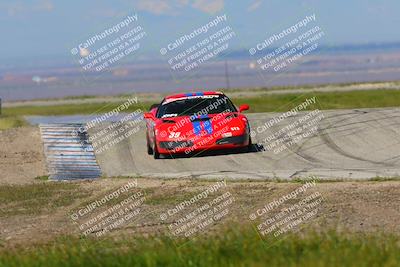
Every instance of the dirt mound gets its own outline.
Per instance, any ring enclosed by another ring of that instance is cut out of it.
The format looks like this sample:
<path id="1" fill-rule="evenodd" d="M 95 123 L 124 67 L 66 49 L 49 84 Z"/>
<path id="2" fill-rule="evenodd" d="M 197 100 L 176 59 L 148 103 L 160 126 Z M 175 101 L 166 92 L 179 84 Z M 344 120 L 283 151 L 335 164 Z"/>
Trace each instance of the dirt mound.
<path id="1" fill-rule="evenodd" d="M 43 151 L 39 128 L 35 127 L 23 127 L 19 128 L 11 129 L 0 131 L 0 184 L 21 184 L 33 182 L 35 177 L 42 176 L 47 174 L 45 163 L 45 157 Z"/>

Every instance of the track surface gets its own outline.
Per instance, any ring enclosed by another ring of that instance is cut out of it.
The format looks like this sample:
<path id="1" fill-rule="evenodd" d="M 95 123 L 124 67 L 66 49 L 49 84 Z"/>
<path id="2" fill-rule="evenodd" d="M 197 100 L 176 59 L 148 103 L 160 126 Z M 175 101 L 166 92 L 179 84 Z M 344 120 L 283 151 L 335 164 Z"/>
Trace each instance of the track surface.
<path id="1" fill-rule="evenodd" d="M 318 124 L 318 131 L 313 135 L 302 139 L 285 150 L 279 153 L 266 149 L 269 143 L 263 141 L 266 137 L 292 123 L 309 112 L 300 113 L 296 116 L 289 118 L 261 133 L 257 133 L 253 137 L 253 143 L 258 143 L 258 149 L 248 153 L 228 153 L 183 158 L 155 160 L 146 153 L 144 122 L 140 127 L 140 131 L 101 153 L 95 152 L 103 174 L 110 177 L 119 176 L 136 176 L 170 178 L 201 178 L 260 179 L 276 178 L 287 179 L 316 175 L 322 179 L 348 178 L 353 179 L 361 179 L 378 177 L 400 177 L 400 109 L 380 109 L 341 110 L 321 111 L 324 117 Z M 268 113 L 248 114 L 253 130 L 257 132 L 258 127 L 279 114 Z M 88 134 L 92 135 L 108 125 L 104 125 L 90 130 Z"/>

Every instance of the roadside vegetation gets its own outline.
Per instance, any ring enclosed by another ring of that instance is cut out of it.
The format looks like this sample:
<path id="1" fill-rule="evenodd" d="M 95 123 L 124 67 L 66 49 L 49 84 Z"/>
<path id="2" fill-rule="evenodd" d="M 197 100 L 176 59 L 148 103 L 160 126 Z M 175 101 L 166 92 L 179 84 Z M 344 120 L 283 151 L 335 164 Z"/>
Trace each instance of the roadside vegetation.
<path id="1" fill-rule="evenodd" d="M 10 116 L 38 115 L 45 116 L 65 115 L 92 114 L 100 114 L 111 111 L 123 103 L 90 103 L 88 104 L 67 104 L 51 106 L 24 106 L 8 108 L 3 108 L 3 113 Z M 150 105 L 146 103 L 143 105 L 131 105 L 127 111 L 134 111 L 139 108 L 143 109 L 144 105 L 146 107 Z"/>
<path id="2" fill-rule="evenodd" d="M 303 94 L 262 94 L 256 97 L 246 98 L 232 98 L 233 102 L 237 105 L 246 103 L 250 105 L 250 110 L 247 112 L 283 112 L 288 110 L 303 102 L 307 98 L 316 97 L 317 103 L 308 107 L 308 109 L 322 109 L 320 110 L 335 109 L 368 108 L 393 107 L 400 107 L 400 90 L 366 90 L 364 91 L 330 92 L 321 92 L 315 93 L 311 92 Z M 122 103 L 91 103 L 89 104 L 66 104 L 54 106 L 27 106 L 4 108 L 3 111 L 6 117 L 16 118 L 16 116 L 33 115 L 41 115 L 45 116 L 56 115 L 98 114 L 104 113 L 113 110 Z M 138 109 L 147 110 L 153 102 L 146 102 L 130 106 L 127 111 L 133 112 Z"/>
<path id="3" fill-rule="evenodd" d="M 298 233 L 286 233 L 277 241 L 272 234 L 267 237 L 261 237 L 253 225 L 244 217 L 243 211 L 266 201 L 298 187 L 294 183 L 304 183 L 303 179 L 285 184 L 273 182 L 247 181 L 232 181 L 227 189 L 235 195 L 236 207 L 232 207 L 232 215 L 223 222 L 204 229 L 191 239 L 171 239 L 168 228 L 168 223 L 158 223 L 159 213 L 201 192 L 216 181 L 200 180 L 182 180 L 178 183 L 174 180 L 161 180 L 159 185 L 153 178 L 148 186 L 144 178 L 139 178 L 138 183 L 144 185 L 140 190 L 149 196 L 142 207 L 144 213 L 140 220 L 133 222 L 126 228 L 115 230 L 104 238 L 84 237 L 72 232 L 68 229 L 54 232 L 54 229 L 61 229 L 70 222 L 68 214 L 120 188 L 123 183 L 116 185 L 114 179 L 109 179 L 99 186 L 103 192 L 91 187 L 85 182 L 48 182 L 46 176 L 36 177 L 35 183 L 22 185 L 0 185 L 0 222 L 4 221 L 4 234 L 0 235 L 0 267 L 51 266 L 155 266 L 312 266 L 397 266 L 400 261 L 400 237 L 398 232 L 383 231 L 397 225 L 395 218 L 384 224 L 376 224 L 383 227 L 366 229 L 363 225 L 356 229 L 347 228 L 345 224 L 335 221 L 340 213 L 334 213 L 339 209 L 346 209 L 350 205 L 356 209 L 357 202 L 353 202 L 355 193 L 360 196 L 360 188 L 354 189 L 354 182 L 344 183 L 342 187 L 336 187 L 336 183 L 332 183 L 332 189 L 326 188 L 330 184 L 322 183 L 319 192 L 337 192 L 326 199 L 327 207 L 321 207 L 321 214 L 328 214 L 333 216 L 329 222 L 321 218 L 298 229 Z M 345 217 L 344 221 L 360 222 L 367 221 L 365 208 L 376 202 L 377 197 L 384 202 L 390 203 L 389 211 L 398 205 L 394 197 L 383 198 L 390 194 L 395 195 L 393 183 L 377 178 L 376 182 L 365 182 L 357 184 L 364 186 L 366 206 L 362 208 L 363 213 L 357 217 Z M 44 239 L 38 240 L 31 238 L 29 232 L 10 231 L 9 225 L 17 224 L 21 229 L 26 229 L 31 224 L 38 224 L 42 232 L 50 232 Z M 129 192 L 124 192 L 118 200 L 111 199 L 103 208 L 107 208 L 130 196 Z M 46 225 L 39 225 L 39 218 L 46 218 L 53 229 Z"/>
<path id="4" fill-rule="evenodd" d="M 1 201 L 0 206 L 0 218 L 5 217 L 19 215 L 37 215 L 42 213 L 55 211 L 57 208 L 71 205 L 75 200 L 87 197 L 91 194 L 86 190 L 82 190 L 79 184 L 69 183 L 40 182 L 24 185 L 0 185 L 0 197 Z"/>
<path id="5" fill-rule="evenodd" d="M 0 130 L 2 130 L 10 128 L 14 128 L 23 126 L 27 124 L 25 120 L 20 116 L 10 115 L 8 116 L 0 115 Z"/>
<path id="6" fill-rule="evenodd" d="M 400 256 L 398 252 L 400 248 L 398 236 L 377 233 L 361 234 L 347 234 L 330 231 L 326 233 L 319 233 L 311 232 L 305 235 L 290 234 L 279 242 L 271 245 L 269 239 L 261 240 L 257 233 L 249 227 L 245 228 L 238 228 L 232 227 L 215 234 L 207 234 L 189 241 L 185 239 L 173 240 L 166 236 L 154 235 L 148 236 L 134 235 L 126 236 L 122 239 L 117 238 L 98 241 L 94 239 L 80 239 L 69 237 L 60 238 L 54 242 L 44 245 L 37 245 L 33 247 L 18 247 L 11 249 L 2 249 L 0 256 L 0 266 L 16 267 L 75 266 L 89 267 L 94 266 L 210 266 L 371 266 L 397 266 L 400 261 Z"/>
<path id="7" fill-rule="evenodd" d="M 347 89 L 347 91 L 351 91 L 351 87 L 352 88 L 368 87 L 368 90 L 377 89 L 392 89 L 400 86 L 400 81 L 392 81 L 388 82 L 380 81 L 373 82 L 363 82 L 359 83 L 355 82 L 342 83 L 326 84 L 313 84 L 291 85 L 276 86 L 262 87 L 255 87 L 248 90 L 255 91 L 271 91 L 294 90 L 308 90 L 312 91 L 318 89 L 329 89 L 334 91 L 334 89 L 339 90 Z M 231 88 L 228 92 L 242 92 L 246 89 L 240 88 Z"/>
<path id="8" fill-rule="evenodd" d="M 246 98 L 234 99 L 235 104 L 239 105 L 245 103 L 250 105 L 250 112 L 285 112 L 305 101 L 304 99 L 316 97 L 316 104 L 308 106 L 308 110 L 321 109 L 319 110 L 338 109 L 371 108 L 396 107 L 400 107 L 400 90 L 366 90 L 364 91 L 332 92 L 317 93 L 293 94 L 262 95 L 256 98 Z"/>

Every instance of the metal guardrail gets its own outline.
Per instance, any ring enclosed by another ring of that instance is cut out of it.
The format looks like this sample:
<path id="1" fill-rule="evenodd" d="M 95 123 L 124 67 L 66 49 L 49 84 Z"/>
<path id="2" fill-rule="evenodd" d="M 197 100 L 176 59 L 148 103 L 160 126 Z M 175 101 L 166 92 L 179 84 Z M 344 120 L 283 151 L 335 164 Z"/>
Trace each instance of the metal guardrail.
<path id="1" fill-rule="evenodd" d="M 83 128 L 85 124 L 41 124 L 39 125 L 43 143 L 49 175 L 49 179 L 54 180 L 94 179 L 101 177 L 101 169 L 97 163 L 95 154 L 92 145 L 90 144 L 88 135 L 86 132 L 82 133 L 78 130 Z"/>

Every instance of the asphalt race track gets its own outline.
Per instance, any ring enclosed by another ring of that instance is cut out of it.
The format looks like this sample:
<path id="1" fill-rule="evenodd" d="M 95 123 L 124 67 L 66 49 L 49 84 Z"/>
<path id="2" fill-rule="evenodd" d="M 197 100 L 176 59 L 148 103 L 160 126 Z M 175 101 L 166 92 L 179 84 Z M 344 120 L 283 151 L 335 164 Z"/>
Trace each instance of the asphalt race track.
<path id="1" fill-rule="evenodd" d="M 315 175 L 323 179 L 362 179 L 378 177 L 391 177 L 400 176 L 400 109 L 396 108 L 380 109 L 342 110 L 322 111 L 304 122 L 306 116 L 310 112 L 301 112 L 295 116 L 289 117 L 267 129 L 263 130 L 262 125 L 281 114 L 270 113 L 248 114 L 253 129 L 253 143 L 257 143 L 251 153 L 241 153 L 228 151 L 191 157 L 168 158 L 156 160 L 146 152 L 144 122 L 140 126 L 140 131 L 123 140 L 109 149 L 100 153 L 96 152 L 97 159 L 104 175 L 109 177 L 122 176 L 135 176 L 169 178 L 218 178 L 241 179 L 264 179 L 275 178 L 286 179 L 304 177 Z M 281 151 L 277 151 L 266 138 L 279 132 L 281 137 L 286 135 L 285 142 L 287 148 Z M 295 127 L 303 127 L 301 132 L 297 132 L 288 139 L 286 134 L 291 131 L 284 131 L 285 127 L 292 125 L 300 120 L 303 121 Z M 89 134 L 93 135 L 107 124 L 89 130 Z M 310 126 L 304 127 L 309 122 Z"/>

